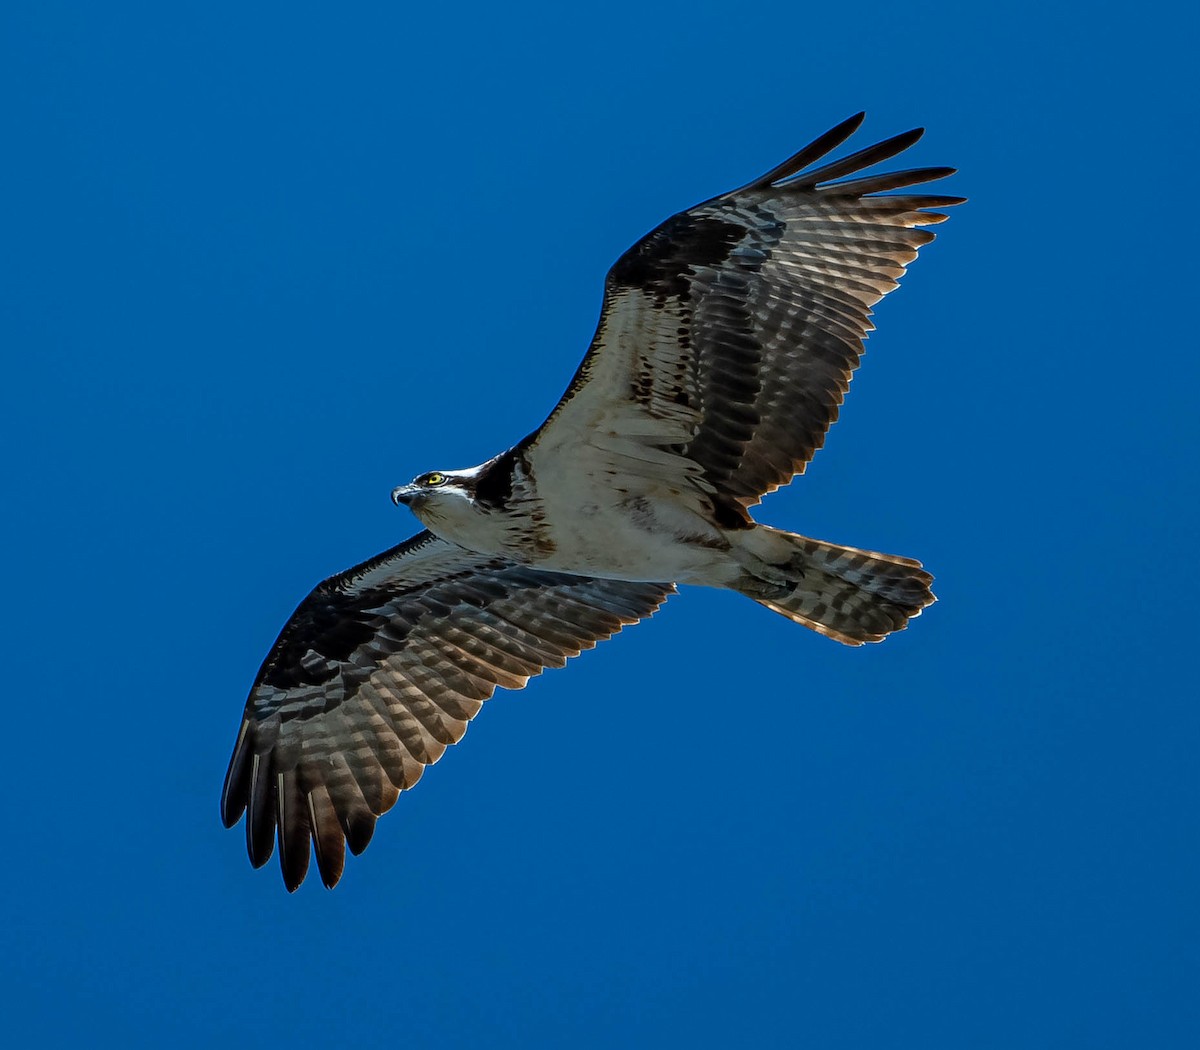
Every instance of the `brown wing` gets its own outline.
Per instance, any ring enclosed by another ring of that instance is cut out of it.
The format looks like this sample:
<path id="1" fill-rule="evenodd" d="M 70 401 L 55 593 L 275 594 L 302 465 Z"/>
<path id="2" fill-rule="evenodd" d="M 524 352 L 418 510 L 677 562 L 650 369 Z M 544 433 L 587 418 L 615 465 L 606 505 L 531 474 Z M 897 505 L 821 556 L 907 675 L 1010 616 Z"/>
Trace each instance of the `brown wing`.
<path id="1" fill-rule="evenodd" d="M 953 168 L 924 168 L 834 182 L 894 156 L 916 142 L 922 130 L 908 132 L 806 173 L 802 170 L 846 140 L 862 122 L 861 114 L 838 126 L 759 180 L 670 218 L 627 251 L 608 273 L 601 319 L 592 345 L 564 398 L 531 443 L 542 446 L 543 471 L 553 472 L 552 459 L 573 456 L 579 444 L 604 445 L 626 471 L 670 456 L 701 489 L 749 507 L 803 470 L 834 421 L 862 352 L 873 305 L 892 289 L 932 233 L 918 227 L 942 222 L 947 216 L 930 210 L 960 203 L 964 198 L 914 194 L 876 195 L 950 175 Z M 654 455 L 631 454 L 619 442 L 626 437 L 653 449 Z"/>
<path id="2" fill-rule="evenodd" d="M 655 611 L 673 588 L 668 584 L 611 581 L 540 571 L 469 551 L 424 532 L 395 549 L 319 585 L 298 607 L 264 662 L 249 697 L 224 786 L 221 810 L 229 828 L 246 812 L 247 849 L 255 868 L 269 861 L 277 832 L 284 880 L 290 891 L 301 885 L 307 871 L 311 838 L 324 884 L 332 888 L 341 876 L 346 842 L 356 855 L 368 845 L 377 818 L 466 732 L 467 723 L 499 686 L 517 690 L 546 667 L 553 667 Z"/>

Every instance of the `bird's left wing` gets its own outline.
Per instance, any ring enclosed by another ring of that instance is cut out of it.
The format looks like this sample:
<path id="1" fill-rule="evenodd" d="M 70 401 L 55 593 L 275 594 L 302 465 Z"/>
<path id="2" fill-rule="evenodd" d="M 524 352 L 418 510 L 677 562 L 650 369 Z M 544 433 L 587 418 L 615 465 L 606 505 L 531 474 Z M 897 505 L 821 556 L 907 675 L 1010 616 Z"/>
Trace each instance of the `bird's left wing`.
<path id="1" fill-rule="evenodd" d="M 278 834 L 281 868 L 289 891 L 300 885 L 308 869 L 311 838 L 323 882 L 331 888 L 341 876 L 346 843 L 356 855 L 368 845 L 377 817 L 464 733 L 468 722 L 499 686 L 517 690 L 546 667 L 553 667 L 655 611 L 673 589 L 670 584 L 612 581 L 538 570 L 461 548 L 426 531 L 372 560 L 320 584 L 297 608 L 263 663 L 248 700 L 222 794 L 222 819 L 232 827 L 245 812 L 248 853 L 256 868 L 269 860 Z"/>
<path id="2" fill-rule="evenodd" d="M 873 305 L 889 292 L 933 234 L 922 228 L 945 220 L 943 209 L 964 199 L 908 190 L 952 173 L 954 168 L 920 168 L 867 176 L 859 173 L 904 151 L 921 137 L 917 128 L 835 161 L 813 166 L 855 132 L 862 114 L 842 123 L 754 182 L 671 217 L 625 252 L 607 275 L 601 318 L 592 344 L 568 390 L 544 425 L 524 443 L 545 491 L 580 474 L 596 475 L 625 492 L 636 492 L 644 479 L 705 494 L 711 514 L 745 517 L 746 509 L 804 469 L 832 424 L 860 359 Z"/>

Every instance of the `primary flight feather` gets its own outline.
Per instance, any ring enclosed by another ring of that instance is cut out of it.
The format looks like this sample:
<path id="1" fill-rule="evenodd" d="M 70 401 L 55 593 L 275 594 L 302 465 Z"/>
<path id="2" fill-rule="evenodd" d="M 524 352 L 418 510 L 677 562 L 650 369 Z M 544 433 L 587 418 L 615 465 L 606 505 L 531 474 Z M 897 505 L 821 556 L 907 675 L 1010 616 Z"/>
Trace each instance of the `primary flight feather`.
<path id="1" fill-rule="evenodd" d="M 496 687 L 522 688 L 529 678 L 652 614 L 680 582 L 730 589 L 846 645 L 880 640 L 932 602 L 931 578 L 917 561 L 810 539 L 755 523 L 749 509 L 804 469 L 833 422 L 862 352 L 872 306 L 892 289 L 949 207 L 964 198 L 897 191 L 953 174 L 952 168 L 925 168 L 848 178 L 903 151 L 922 135 L 914 130 L 807 171 L 858 129 L 860 113 L 748 185 L 675 215 L 629 248 L 608 273 L 598 331 L 568 390 L 542 426 L 508 451 L 474 468 L 426 473 L 391 494 L 418 517 L 427 530 L 376 558 L 322 583 L 300 604 L 264 661 L 248 699 L 224 786 L 221 809 L 227 827 L 245 815 L 247 848 L 254 867 L 268 862 L 277 839 L 284 882 L 293 891 L 304 880 L 313 851 L 324 884 L 333 887 L 342 875 L 345 849 L 363 851 L 380 816 L 455 742 Z"/>

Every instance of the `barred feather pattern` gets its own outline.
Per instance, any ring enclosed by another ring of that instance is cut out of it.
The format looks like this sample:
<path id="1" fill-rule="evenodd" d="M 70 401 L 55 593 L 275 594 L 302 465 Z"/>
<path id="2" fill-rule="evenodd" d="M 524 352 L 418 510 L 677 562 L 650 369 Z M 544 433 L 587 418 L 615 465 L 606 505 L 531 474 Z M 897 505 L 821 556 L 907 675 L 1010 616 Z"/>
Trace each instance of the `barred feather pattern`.
<path id="1" fill-rule="evenodd" d="M 854 645 L 880 641 L 894 631 L 903 630 L 911 619 L 936 600 L 931 590 L 933 578 L 917 560 L 834 544 L 760 526 L 791 548 L 789 559 L 776 567 L 784 581 L 768 587 L 759 579 L 749 577 L 735 588 L 768 608 L 843 644 Z"/>
<path id="2" fill-rule="evenodd" d="M 312 843 L 323 882 L 331 888 L 342 875 L 346 845 L 356 855 L 369 844 L 378 817 L 464 734 L 469 722 L 498 687 L 519 689 L 546 667 L 554 667 L 652 613 L 673 590 L 671 584 L 622 582 L 544 571 L 470 551 L 424 532 L 401 546 L 319 585 L 297 609 L 264 663 L 249 696 L 222 795 L 222 818 L 231 827 L 245 814 L 248 856 L 257 868 L 270 860 L 277 837 L 285 885 L 293 891 L 306 877 Z"/>
<path id="3" fill-rule="evenodd" d="M 896 285 L 920 248 L 935 238 L 925 227 L 945 221 L 944 209 L 964 198 L 927 194 L 884 194 L 948 176 L 953 168 L 920 168 L 836 182 L 904 151 L 922 135 L 920 129 L 897 136 L 812 171 L 803 170 L 845 140 L 861 124 L 861 114 L 843 123 L 759 180 L 672 217 L 632 246 L 608 272 L 601 318 L 593 343 L 561 402 L 532 441 L 543 477 L 555 474 L 555 466 L 538 444 L 562 457 L 562 473 L 572 470 L 579 448 L 611 432 L 627 433 L 675 457 L 704 490 L 736 502 L 744 510 L 803 471 L 836 419 L 871 325 L 871 308 Z M 636 411 L 661 424 L 630 423 Z"/>
<path id="4" fill-rule="evenodd" d="M 876 640 L 903 626 L 934 598 L 919 562 L 793 537 L 776 546 L 777 531 L 753 524 L 748 509 L 804 469 L 832 426 L 862 354 L 874 304 L 892 290 L 957 198 L 911 191 L 954 172 L 950 167 L 863 174 L 914 145 L 922 131 L 911 131 L 814 167 L 858 129 L 862 114 L 840 124 L 759 179 L 670 218 L 627 250 L 608 273 L 600 321 L 588 352 L 559 404 L 537 432 L 475 472 L 476 499 L 489 515 L 467 548 L 426 533 L 318 586 L 298 608 L 266 658 L 250 694 L 221 797 L 227 827 L 245 816 L 247 848 L 254 866 L 266 864 L 277 846 L 287 888 L 300 886 L 314 851 L 323 882 L 332 887 L 342 875 L 346 847 L 358 854 L 369 843 L 377 820 L 455 742 L 497 687 L 519 689 L 533 676 L 654 612 L 674 586 L 637 580 L 658 574 L 732 589 L 847 645 Z M 596 519 L 604 513 L 607 531 L 598 543 Z"/>

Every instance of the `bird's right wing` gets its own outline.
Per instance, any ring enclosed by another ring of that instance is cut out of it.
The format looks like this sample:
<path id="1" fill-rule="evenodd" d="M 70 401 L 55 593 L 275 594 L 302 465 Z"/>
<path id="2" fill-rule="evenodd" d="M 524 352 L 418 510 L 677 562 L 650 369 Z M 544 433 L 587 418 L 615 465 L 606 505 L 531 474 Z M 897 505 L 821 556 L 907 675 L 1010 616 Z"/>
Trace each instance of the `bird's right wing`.
<path id="1" fill-rule="evenodd" d="M 248 700 L 222 794 L 222 819 L 232 827 L 245 812 L 248 855 L 256 868 L 268 862 L 278 832 L 281 868 L 288 890 L 297 888 L 307 873 L 311 838 L 323 882 L 331 888 L 341 876 L 346 842 L 356 855 L 369 843 L 377 817 L 466 731 L 467 724 L 498 686 L 513 689 L 655 611 L 673 589 L 670 584 L 612 581 L 538 570 L 462 548 L 426 531 L 372 560 L 320 584 L 298 607 L 264 661 Z"/>

